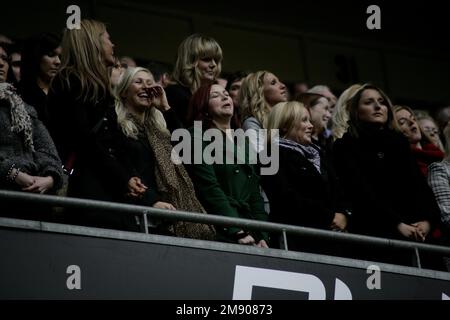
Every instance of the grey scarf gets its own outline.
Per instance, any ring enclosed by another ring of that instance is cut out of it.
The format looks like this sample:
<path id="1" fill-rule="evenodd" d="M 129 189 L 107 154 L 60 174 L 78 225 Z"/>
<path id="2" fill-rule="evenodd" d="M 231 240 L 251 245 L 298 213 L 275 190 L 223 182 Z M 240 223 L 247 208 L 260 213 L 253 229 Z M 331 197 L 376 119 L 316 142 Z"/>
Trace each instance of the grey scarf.
<path id="1" fill-rule="evenodd" d="M 307 145 L 303 145 L 294 141 L 282 138 L 280 138 L 275 140 L 275 143 L 282 147 L 290 149 L 300 153 L 308 160 L 312 163 L 319 173 L 321 173 L 320 166 L 320 158 L 319 147 L 311 143 L 311 144 Z"/>

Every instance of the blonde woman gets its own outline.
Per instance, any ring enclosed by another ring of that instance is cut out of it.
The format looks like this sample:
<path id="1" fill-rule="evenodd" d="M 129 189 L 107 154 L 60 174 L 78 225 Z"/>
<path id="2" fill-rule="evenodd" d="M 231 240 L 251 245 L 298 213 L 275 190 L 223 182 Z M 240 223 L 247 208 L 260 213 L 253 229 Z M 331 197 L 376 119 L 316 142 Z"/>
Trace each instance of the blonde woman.
<path id="1" fill-rule="evenodd" d="M 421 113 L 414 112 L 416 113 L 416 117 L 421 130 L 426 137 L 427 137 L 429 141 L 439 148 L 441 151 L 445 151 L 445 149 L 442 142 L 440 138 L 440 131 L 437 124 L 433 118 L 429 115 L 423 112 Z"/>
<path id="2" fill-rule="evenodd" d="M 253 129 L 249 134 L 251 145 L 259 153 L 264 147 L 264 139 L 259 130 L 266 128 L 268 114 L 273 106 L 277 103 L 287 101 L 287 90 L 285 85 L 272 73 L 268 71 L 260 71 L 249 74 L 242 82 L 239 94 L 239 102 L 241 110 L 241 117 L 243 121 L 242 126 L 243 130 Z"/>
<path id="3" fill-rule="evenodd" d="M 120 146 L 121 151 L 118 155 L 119 160 L 129 169 L 136 182 L 146 190 L 141 193 L 131 192 L 127 194 L 128 202 L 165 209 L 189 211 L 203 213 L 203 208 L 196 198 L 193 185 L 182 163 L 177 165 L 171 161 L 171 147 L 170 134 L 167 125 L 172 130 L 180 126 L 174 113 L 167 101 L 163 88 L 155 83 L 153 76 L 146 68 L 133 68 L 129 67 L 122 76 L 116 88 L 117 101 L 115 107 L 119 126 L 122 132 L 123 136 Z M 207 225 L 179 222 L 170 228 L 178 236 L 202 239 L 214 239 L 214 230 Z M 165 225 L 154 221 L 153 232 L 164 233 L 168 232 Z"/>
<path id="4" fill-rule="evenodd" d="M 429 135 L 423 133 L 412 109 L 407 106 L 393 106 L 394 113 L 395 125 L 396 129 L 403 133 L 410 143 L 411 150 L 415 160 L 419 166 L 423 175 L 426 177 L 428 172 L 428 166 L 432 163 L 441 161 L 444 157 L 444 152 L 439 149 L 430 139 Z"/>
<path id="5" fill-rule="evenodd" d="M 351 98 L 362 86 L 361 84 L 355 84 L 346 89 L 340 96 L 337 101 L 332 114 L 331 123 L 331 129 L 333 140 L 340 139 L 347 132 L 348 126 L 349 114 L 348 103 Z"/>
<path id="6" fill-rule="evenodd" d="M 80 29 L 65 30 L 62 41 L 62 63 L 60 71 L 53 80 L 48 97 L 49 123 L 49 129 L 59 153 L 67 170 L 73 172 L 69 179 L 68 196 L 109 201 L 115 201 L 124 193 L 129 192 L 128 186 L 134 186 L 136 192 L 140 190 L 139 186 L 132 184 L 132 177 L 129 173 L 116 159 L 115 154 L 118 149 L 115 144 L 118 131 L 117 120 L 114 109 L 114 97 L 112 92 L 108 68 L 114 65 L 114 46 L 104 24 L 93 20 L 81 20 Z M 86 225 L 133 230 L 137 228 L 134 218 L 128 215 L 108 213 L 104 213 L 87 209 L 79 209 L 72 213 L 73 223 Z"/>
<path id="7" fill-rule="evenodd" d="M 347 224 L 348 208 L 337 198 L 337 182 L 325 159 L 321 155 L 317 146 L 312 143 L 313 128 L 309 111 L 302 103 L 295 101 L 278 103 L 273 108 L 268 118 L 267 127 L 269 131 L 276 129 L 279 131 L 279 138 L 275 138 L 273 142 L 279 149 L 279 171 L 274 175 L 265 175 L 261 177 L 263 188 L 269 198 L 271 210 L 269 218 L 273 222 L 338 231 L 345 231 Z M 290 250 L 320 249 L 320 246 L 312 245 L 299 236 L 288 237 L 288 246 Z"/>
<path id="8" fill-rule="evenodd" d="M 174 109 L 178 117 L 185 127 L 189 127 L 194 124 L 187 121 L 189 102 L 192 95 L 200 86 L 212 84 L 219 76 L 221 71 L 222 55 L 222 49 L 215 39 L 198 34 L 193 34 L 182 41 L 178 49 L 178 53 L 172 77 L 176 84 L 170 85 L 166 88 L 166 92 L 169 103 Z"/>

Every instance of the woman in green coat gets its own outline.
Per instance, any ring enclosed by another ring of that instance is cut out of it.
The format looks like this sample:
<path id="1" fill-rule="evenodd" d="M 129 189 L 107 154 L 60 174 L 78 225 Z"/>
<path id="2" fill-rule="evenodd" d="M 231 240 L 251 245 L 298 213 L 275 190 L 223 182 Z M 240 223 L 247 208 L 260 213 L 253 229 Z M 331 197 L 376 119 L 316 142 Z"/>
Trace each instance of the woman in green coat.
<path id="1" fill-rule="evenodd" d="M 198 198 L 208 213 L 232 217 L 266 221 L 268 216 L 264 209 L 264 204 L 260 192 L 256 165 L 250 163 L 248 143 L 241 145 L 234 142 L 231 122 L 236 120 L 233 114 L 233 102 L 227 91 L 221 85 L 214 84 L 201 87 L 192 96 L 189 119 L 202 122 L 200 127 L 198 122 L 190 131 L 194 147 L 193 164 L 188 166 L 196 191 Z M 262 247 L 267 247 L 268 237 L 266 232 L 247 230 L 237 227 L 228 227 L 226 228 L 217 228 L 218 234 L 218 240 Z M 202 128 L 216 138 L 213 143 L 203 140 Z"/>

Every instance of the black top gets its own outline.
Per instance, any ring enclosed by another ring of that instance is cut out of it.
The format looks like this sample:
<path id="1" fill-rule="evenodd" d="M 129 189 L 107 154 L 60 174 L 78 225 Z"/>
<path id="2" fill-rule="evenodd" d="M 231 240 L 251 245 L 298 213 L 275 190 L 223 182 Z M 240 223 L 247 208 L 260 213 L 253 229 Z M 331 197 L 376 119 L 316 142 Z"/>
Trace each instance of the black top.
<path id="1" fill-rule="evenodd" d="M 70 179 L 69 194 L 78 197 L 112 201 L 119 195 L 121 195 L 127 191 L 127 184 L 131 176 L 129 172 L 117 161 L 115 153 L 122 151 L 117 147 L 119 131 L 116 114 L 114 108 L 114 98 L 108 95 L 96 102 L 83 102 L 79 96 L 81 88 L 79 80 L 73 76 L 70 80 L 71 86 L 70 90 L 61 80 L 58 74 L 53 80 L 48 97 L 49 123 L 49 130 L 64 164 L 74 152 L 76 158 L 74 175 Z"/>
<path id="2" fill-rule="evenodd" d="M 47 96 L 43 90 L 35 83 L 28 83 L 20 82 L 18 86 L 18 91 L 24 101 L 28 104 L 34 107 L 37 112 L 39 118 L 43 123 L 47 127 L 48 123 Z"/>
<path id="3" fill-rule="evenodd" d="M 352 137 L 348 132 L 334 144 L 334 156 L 336 171 L 342 185 L 351 201 L 353 209 L 352 222 L 349 228 L 351 232 L 391 238 L 402 238 L 396 227 L 401 222 L 408 224 L 426 220 L 432 223 L 438 218 L 438 208 L 432 193 L 421 173 L 411 154 L 409 143 L 403 135 L 392 130 L 377 130 L 373 128 L 365 128 L 359 132 L 359 138 Z"/>
<path id="4" fill-rule="evenodd" d="M 122 132 L 121 143 L 120 141 L 121 147 L 118 148 L 123 151 L 117 154 L 119 161 L 131 171 L 131 175 L 139 177 L 141 180 L 148 188 L 142 199 L 137 200 L 128 199 L 128 202 L 132 202 L 141 205 L 151 206 L 158 201 L 165 201 L 158 192 L 157 187 L 155 171 L 156 161 L 154 152 L 144 132 L 140 132 L 137 139 L 126 137 Z M 172 109 L 170 109 L 163 113 L 169 132 L 182 127 L 182 125 L 178 119 L 176 114 Z"/>
<path id="5" fill-rule="evenodd" d="M 174 110 L 184 127 L 187 128 L 191 127 L 194 123 L 187 123 L 187 117 L 189 104 L 192 94 L 189 88 L 176 83 L 175 85 L 171 85 L 165 88 L 167 98 L 170 106 Z"/>
<path id="6" fill-rule="evenodd" d="M 301 226 L 318 228 L 330 230 L 330 226 L 333 220 L 335 212 L 345 213 L 348 209 L 343 200 L 338 198 L 337 186 L 337 182 L 332 170 L 330 170 L 325 159 L 321 157 L 320 173 L 314 165 L 299 152 L 282 146 L 279 147 L 279 171 L 274 175 L 261 175 L 261 181 L 263 188 L 269 199 L 271 209 L 269 219 L 274 222 Z"/>

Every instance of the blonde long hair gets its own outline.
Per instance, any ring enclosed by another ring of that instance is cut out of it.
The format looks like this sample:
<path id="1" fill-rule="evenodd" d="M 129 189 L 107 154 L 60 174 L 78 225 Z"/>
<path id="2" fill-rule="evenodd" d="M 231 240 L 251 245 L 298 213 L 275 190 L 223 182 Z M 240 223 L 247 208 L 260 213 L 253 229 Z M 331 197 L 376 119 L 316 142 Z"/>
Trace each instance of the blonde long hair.
<path id="1" fill-rule="evenodd" d="M 200 59 L 207 58 L 212 58 L 216 61 L 217 65 L 215 77 L 216 78 L 221 74 L 221 64 L 223 57 L 221 47 L 215 39 L 198 34 L 193 34 L 183 40 L 179 46 L 178 51 L 177 58 L 172 76 L 174 80 L 187 87 L 194 93 L 201 85 L 201 74 L 197 67 L 197 63 Z"/>
<path id="2" fill-rule="evenodd" d="M 85 102 L 95 102 L 108 95 L 112 95 L 110 80 L 105 60 L 103 46 L 101 38 L 106 31 L 106 27 L 104 23 L 93 20 L 85 20 L 80 21 L 80 29 L 65 29 L 61 45 L 62 47 L 62 64 L 60 72 L 61 80 L 65 82 L 68 88 L 71 89 L 70 78 L 75 77 L 81 82 L 81 90 L 78 98 Z"/>
<path id="3" fill-rule="evenodd" d="M 264 71 L 258 71 L 254 73 L 249 74 L 242 82 L 241 87 L 239 93 L 239 104 L 241 109 L 242 119 L 244 121 L 250 117 L 255 117 L 265 129 L 266 128 L 267 122 L 267 118 L 271 110 L 271 109 L 264 96 L 264 79 L 267 74 L 269 74 L 269 71 L 262 70 Z"/>
<path id="4" fill-rule="evenodd" d="M 362 88 L 362 84 L 354 84 L 348 88 L 341 94 L 336 103 L 334 113 L 333 111 L 332 117 L 331 128 L 333 139 L 334 140 L 340 139 L 346 133 L 348 128 L 349 114 L 349 108 L 348 103 L 353 96 Z"/>
<path id="5" fill-rule="evenodd" d="M 151 74 L 150 70 L 140 67 L 129 67 L 120 78 L 115 90 L 116 100 L 115 108 L 119 125 L 126 136 L 137 140 L 139 131 L 135 123 L 127 116 L 130 112 L 125 105 L 122 96 L 128 89 L 137 73 L 142 71 Z M 161 112 L 155 107 L 146 109 L 144 119 L 144 126 L 154 126 L 159 130 L 168 134 L 169 134 L 165 120 Z"/>

